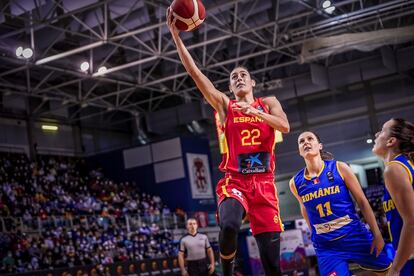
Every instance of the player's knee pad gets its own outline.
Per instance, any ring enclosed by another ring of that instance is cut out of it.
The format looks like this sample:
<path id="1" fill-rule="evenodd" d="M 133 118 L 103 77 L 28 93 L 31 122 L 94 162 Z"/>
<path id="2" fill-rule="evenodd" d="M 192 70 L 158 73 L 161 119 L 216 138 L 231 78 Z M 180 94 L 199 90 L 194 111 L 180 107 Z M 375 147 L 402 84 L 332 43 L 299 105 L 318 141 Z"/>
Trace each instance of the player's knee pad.
<path id="1" fill-rule="evenodd" d="M 220 224 L 220 231 L 219 240 L 220 252 L 224 255 L 226 255 L 234 253 L 237 247 L 237 235 L 241 225 L 244 210 L 241 204 L 234 199 L 227 199 L 221 203 L 219 210 Z"/>
<path id="2" fill-rule="evenodd" d="M 238 222 L 236 219 L 229 217 L 231 218 L 221 220 L 220 225 L 220 231 L 226 235 L 232 235 L 237 234 L 240 228 L 241 224 L 242 223 Z"/>
<path id="3" fill-rule="evenodd" d="M 236 200 L 231 198 L 228 198 L 220 204 L 219 212 L 220 224 L 220 230 L 226 234 L 237 233 L 239 230 L 241 225 L 242 219 L 244 213 L 244 209 L 242 205 Z"/>

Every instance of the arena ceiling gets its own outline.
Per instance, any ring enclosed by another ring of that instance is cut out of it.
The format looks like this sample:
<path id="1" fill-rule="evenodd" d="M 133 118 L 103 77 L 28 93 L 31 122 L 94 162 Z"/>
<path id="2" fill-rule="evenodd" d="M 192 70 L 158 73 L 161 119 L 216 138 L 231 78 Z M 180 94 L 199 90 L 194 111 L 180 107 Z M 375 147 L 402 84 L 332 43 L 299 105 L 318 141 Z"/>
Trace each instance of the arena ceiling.
<path id="1" fill-rule="evenodd" d="M 3 116 L 24 116 L 36 119 L 53 119 L 68 123 L 87 123 L 121 126 L 133 119 L 154 112 L 187 103 L 200 102 L 201 96 L 184 70 L 165 24 L 165 12 L 171 1 L 155 0 L 0 0 L 0 91 L 2 95 L 2 107 L 1 112 Z M 258 83 L 257 91 L 274 91 L 283 86 L 283 80 L 309 72 L 310 62 L 303 63 L 303 46 L 313 39 L 336 35 L 369 32 L 390 29 L 397 30 L 414 24 L 414 0 L 372 1 L 355 0 L 331 1 L 336 8 L 332 14 L 325 12 L 319 0 L 235 0 L 231 1 L 213 0 L 204 0 L 207 17 L 202 26 L 196 31 L 182 34 L 182 38 L 200 67 L 220 90 L 227 91 L 228 75 L 232 68 L 238 65 L 248 66 Z M 367 57 L 367 53 L 346 49 L 340 53 L 335 52 L 311 61 L 328 69 L 331 65 L 353 62 Z M 34 49 L 33 57 L 26 59 L 16 57 L 16 49 L 20 46 Z M 392 46 L 393 50 L 413 47 L 412 40 Z M 79 66 L 84 61 L 88 61 L 91 67 L 83 73 Z M 108 70 L 102 74 L 97 71 L 102 65 Z M 406 74 L 412 78 L 412 70 Z"/>

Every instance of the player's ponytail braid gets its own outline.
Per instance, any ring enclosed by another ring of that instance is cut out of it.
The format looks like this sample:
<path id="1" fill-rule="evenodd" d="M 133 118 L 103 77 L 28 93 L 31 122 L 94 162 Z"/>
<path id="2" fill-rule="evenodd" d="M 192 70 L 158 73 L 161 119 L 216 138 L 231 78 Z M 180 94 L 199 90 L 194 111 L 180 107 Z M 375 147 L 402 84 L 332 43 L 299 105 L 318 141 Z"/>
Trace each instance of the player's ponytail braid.
<path id="1" fill-rule="evenodd" d="M 320 153 L 322 160 L 332 160 L 334 159 L 334 155 L 331 153 L 322 149 L 321 151 L 320 149 Z"/>
<path id="2" fill-rule="evenodd" d="M 396 137 L 399 142 L 398 148 L 401 153 L 409 158 L 414 163 L 414 124 L 407 120 L 400 118 L 393 118 L 394 123 L 390 130 L 391 130 L 391 137 Z"/>

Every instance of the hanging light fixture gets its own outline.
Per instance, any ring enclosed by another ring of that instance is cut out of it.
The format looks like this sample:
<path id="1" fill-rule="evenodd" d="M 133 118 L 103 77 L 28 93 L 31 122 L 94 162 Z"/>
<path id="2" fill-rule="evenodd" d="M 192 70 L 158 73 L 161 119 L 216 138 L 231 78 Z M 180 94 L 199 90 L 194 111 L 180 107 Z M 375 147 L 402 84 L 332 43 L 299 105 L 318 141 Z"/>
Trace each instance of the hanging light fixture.
<path id="1" fill-rule="evenodd" d="M 86 61 L 85 61 L 81 63 L 80 68 L 82 72 L 86 72 L 89 68 L 90 66 L 88 62 Z"/>
<path id="2" fill-rule="evenodd" d="M 331 1 L 327 0 L 322 0 L 321 2 L 321 6 L 324 12 L 329 13 L 327 14 L 332 14 L 335 10 L 336 9 L 334 5 L 333 5 Z"/>

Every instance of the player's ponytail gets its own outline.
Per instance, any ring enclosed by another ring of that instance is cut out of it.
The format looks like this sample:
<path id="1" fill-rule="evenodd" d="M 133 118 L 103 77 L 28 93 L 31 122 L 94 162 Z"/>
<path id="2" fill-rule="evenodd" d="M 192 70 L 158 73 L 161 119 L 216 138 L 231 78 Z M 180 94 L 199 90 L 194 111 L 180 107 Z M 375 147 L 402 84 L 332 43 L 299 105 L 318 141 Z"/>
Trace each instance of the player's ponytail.
<path id="1" fill-rule="evenodd" d="M 414 124 L 407 120 L 400 118 L 393 118 L 394 123 L 390 129 L 391 134 L 390 136 L 395 138 L 399 141 L 398 148 L 400 152 L 407 157 L 414 163 Z"/>
<path id="2" fill-rule="evenodd" d="M 320 149 L 320 153 L 322 160 L 332 160 L 334 159 L 334 155 L 331 153 L 322 149 L 321 151 Z"/>

